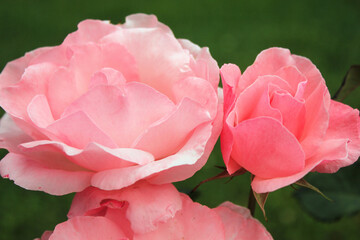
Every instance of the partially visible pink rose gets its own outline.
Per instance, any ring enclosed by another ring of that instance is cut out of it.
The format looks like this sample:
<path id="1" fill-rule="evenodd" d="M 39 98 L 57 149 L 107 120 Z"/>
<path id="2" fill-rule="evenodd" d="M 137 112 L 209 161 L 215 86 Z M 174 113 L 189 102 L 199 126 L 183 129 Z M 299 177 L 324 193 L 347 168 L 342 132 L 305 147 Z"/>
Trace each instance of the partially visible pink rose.
<path id="1" fill-rule="evenodd" d="M 10 152 L 0 163 L 1 176 L 14 180 L 16 184 L 31 190 L 40 190 L 51 194 L 58 195 L 81 191 L 90 185 L 107 190 L 120 189 L 143 179 L 153 183 L 160 184 L 183 180 L 190 177 L 204 165 L 220 133 L 222 124 L 222 104 L 218 97 L 219 70 L 216 62 L 211 56 L 207 48 L 201 48 L 187 40 L 176 39 L 170 29 L 160 22 L 153 15 L 137 14 L 127 17 L 125 24 L 113 25 L 105 21 L 87 20 L 80 23 L 76 32 L 69 34 L 61 45 L 37 49 L 14 61 L 7 64 L 0 76 L 0 105 L 8 112 L 1 121 L 0 134 L 0 147 L 5 148 Z"/>
<path id="2" fill-rule="evenodd" d="M 221 145 L 224 161 L 230 174 L 241 168 L 245 168 L 255 176 L 252 185 L 253 190 L 259 193 L 270 192 L 293 183 L 300 179 L 312 170 L 324 173 L 334 173 L 340 168 L 354 163 L 360 155 L 360 128 L 359 111 L 341 103 L 331 100 L 324 80 L 319 71 L 309 59 L 295 55 L 291 55 L 289 50 L 280 48 L 270 48 L 260 53 L 253 64 L 241 75 L 239 68 L 232 64 L 223 65 L 221 72 L 224 90 L 224 125 L 221 137 Z"/>
<path id="3" fill-rule="evenodd" d="M 69 220 L 57 225 L 51 235 L 47 234 L 41 239 L 60 240 L 70 239 L 85 240 L 112 239 L 137 240 L 237 240 L 271 240 L 271 236 L 260 222 L 250 216 L 248 209 L 226 202 L 213 210 L 192 201 L 187 195 L 178 192 L 172 184 L 158 185 L 151 185 L 144 182 L 140 182 L 127 188 L 111 191 L 105 191 L 90 187 L 76 195 L 68 214 Z"/>

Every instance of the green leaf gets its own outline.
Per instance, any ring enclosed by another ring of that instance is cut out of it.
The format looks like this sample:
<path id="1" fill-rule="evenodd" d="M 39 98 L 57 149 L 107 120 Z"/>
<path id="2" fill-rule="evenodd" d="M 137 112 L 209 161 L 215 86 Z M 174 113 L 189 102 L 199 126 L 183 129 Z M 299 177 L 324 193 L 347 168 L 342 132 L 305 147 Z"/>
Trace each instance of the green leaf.
<path id="1" fill-rule="evenodd" d="M 302 179 L 298 180 L 295 184 L 303 187 L 305 187 L 312 190 L 316 192 L 322 196 L 329 201 L 333 201 L 331 199 L 324 194 L 316 187 L 311 184 L 304 179 Z"/>
<path id="2" fill-rule="evenodd" d="M 347 72 L 340 87 L 336 93 L 334 94 L 333 99 L 338 101 L 342 101 L 353 91 L 358 87 L 360 86 L 360 65 L 352 65 L 348 71 Z"/>
<path id="3" fill-rule="evenodd" d="M 319 187 L 324 194 L 332 199 L 334 201 L 329 201 L 320 196 L 318 193 L 306 188 L 301 188 L 294 193 L 295 197 L 304 210 L 317 220 L 328 222 L 331 221 L 335 221 L 345 216 L 349 216 L 360 212 L 360 164 L 358 163 L 351 166 L 340 169 L 336 174 L 326 174 L 314 173 L 307 175 L 306 180 Z"/>

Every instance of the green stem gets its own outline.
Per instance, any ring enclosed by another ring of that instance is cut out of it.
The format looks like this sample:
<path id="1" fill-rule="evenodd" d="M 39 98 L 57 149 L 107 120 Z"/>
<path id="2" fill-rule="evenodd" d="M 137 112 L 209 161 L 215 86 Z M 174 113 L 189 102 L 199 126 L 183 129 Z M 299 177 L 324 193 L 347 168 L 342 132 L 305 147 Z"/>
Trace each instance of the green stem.
<path id="1" fill-rule="evenodd" d="M 256 200 L 254 195 L 253 192 L 252 188 L 250 187 L 248 202 L 248 209 L 249 209 L 252 216 L 254 216 L 256 204 Z"/>

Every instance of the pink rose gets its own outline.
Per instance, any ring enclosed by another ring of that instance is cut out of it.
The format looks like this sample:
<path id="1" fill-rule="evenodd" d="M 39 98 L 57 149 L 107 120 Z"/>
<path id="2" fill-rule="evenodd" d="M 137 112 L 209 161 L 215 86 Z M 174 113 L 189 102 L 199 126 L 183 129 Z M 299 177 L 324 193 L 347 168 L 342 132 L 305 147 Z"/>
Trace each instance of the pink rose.
<path id="1" fill-rule="evenodd" d="M 152 15 L 137 14 L 126 17 L 126 22 L 121 25 L 113 25 L 105 21 L 87 20 L 80 23 L 77 31 L 67 36 L 62 45 L 37 49 L 14 61 L 7 64 L 0 76 L 0 105 L 8 112 L 1 121 L 0 136 L 0 146 L 9 150 L 9 154 L 0 163 L 1 176 L 10 178 L 17 184 L 27 189 L 44 191 L 51 194 L 58 195 L 81 191 L 90 185 L 107 190 L 119 189 L 130 185 L 143 178 L 152 183 L 159 184 L 183 180 L 191 176 L 204 165 L 221 131 L 222 119 L 222 104 L 218 97 L 219 70 L 216 62 L 211 56 L 207 48 L 201 48 L 187 40 L 176 39 L 170 29 L 161 23 Z"/>
<path id="2" fill-rule="evenodd" d="M 105 191 L 90 187 L 75 195 L 71 208 L 68 214 L 69 220 L 56 226 L 52 234 L 48 231 L 43 235 L 42 240 L 48 239 L 53 240 L 71 239 L 84 240 L 110 239 L 157 240 L 242 240 L 271 240 L 271 236 L 260 222 L 251 217 L 248 209 L 226 202 L 213 210 L 192 201 L 187 195 L 178 192 L 172 184 L 152 185 L 144 182 L 140 182 L 127 188 L 113 191 Z"/>
<path id="3" fill-rule="evenodd" d="M 270 192 L 295 182 L 311 171 L 330 173 L 336 172 L 340 168 L 354 163 L 360 155 L 360 141 L 359 136 L 360 130 L 359 111 L 341 103 L 331 100 L 324 80 L 318 70 L 309 59 L 299 56 L 291 55 L 289 50 L 280 48 L 270 48 L 260 53 L 252 66 L 248 67 L 242 76 L 238 67 L 232 64 L 224 65 L 221 69 L 224 91 L 224 127 L 221 136 L 221 145 L 224 161 L 230 174 L 243 167 L 255 176 L 252 185 L 253 190 L 259 193 Z"/>

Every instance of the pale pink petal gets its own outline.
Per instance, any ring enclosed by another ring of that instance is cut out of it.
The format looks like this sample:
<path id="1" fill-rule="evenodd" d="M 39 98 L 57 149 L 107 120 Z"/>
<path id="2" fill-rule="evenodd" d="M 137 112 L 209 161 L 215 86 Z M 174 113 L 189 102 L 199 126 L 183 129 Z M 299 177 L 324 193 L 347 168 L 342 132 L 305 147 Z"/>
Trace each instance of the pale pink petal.
<path id="1" fill-rule="evenodd" d="M 37 56 L 41 54 L 50 50 L 52 48 L 46 47 L 42 47 L 44 48 L 39 48 L 27 53 L 22 57 L 18 59 L 12 61 L 6 64 L 0 75 L 0 89 L 8 86 L 13 85 L 19 82 L 25 70 L 25 68 L 29 66 L 31 61 Z"/>
<path id="2" fill-rule="evenodd" d="M 249 209 L 236 205 L 230 202 L 225 202 L 213 210 L 221 217 L 225 230 L 225 239 L 228 240 L 272 240 L 273 238 L 261 223 L 256 219 L 251 216 Z"/>
<path id="3" fill-rule="evenodd" d="M 49 63 L 45 63 L 41 64 L 38 64 L 27 67 L 25 71 L 22 76 L 20 81 L 14 85 L 0 89 L 0 103 L 1 107 L 13 116 L 25 119 L 27 118 L 27 107 L 35 95 L 42 94 L 46 94 L 46 86 L 49 79 L 55 71 L 56 67 Z"/>
<path id="4" fill-rule="evenodd" d="M 234 139 L 234 143 L 232 153 L 231 155 L 238 164 L 256 176 L 266 178 L 282 177 L 297 173 L 304 169 L 305 161 L 305 155 L 301 148 L 301 147 L 296 138 L 278 121 L 272 118 L 266 117 L 259 117 L 241 122 L 235 127 L 231 129 Z"/>
<path id="5" fill-rule="evenodd" d="M 116 147 L 116 145 L 109 136 L 108 136 L 94 124 L 88 116 L 83 112 L 79 111 L 69 115 L 56 121 L 47 127 L 46 130 L 50 132 L 53 140 L 62 142 L 70 146 L 81 149 L 87 146 L 90 142 L 94 142 L 109 147 Z"/>
<path id="6" fill-rule="evenodd" d="M 325 159 L 330 160 L 339 160 L 348 158 L 347 148 L 347 144 L 342 140 L 327 140 L 322 143 L 315 155 L 308 159 L 307 158 L 306 164 L 303 170 L 297 173 L 287 177 L 282 177 L 267 179 L 255 176 L 252 182 L 251 186 L 254 191 L 260 193 L 271 192 L 283 187 L 287 186 L 297 181 L 302 178 L 311 171 L 320 163 Z"/>
<path id="7" fill-rule="evenodd" d="M 212 86 L 216 91 L 219 83 L 219 68 L 216 61 L 211 57 L 208 47 L 201 48 L 197 45 L 186 39 L 179 39 L 179 42 L 183 48 L 187 50 L 191 53 L 192 57 L 190 60 L 190 66 L 194 73 L 196 77 L 199 77 L 207 80 Z"/>
<path id="8" fill-rule="evenodd" d="M 108 85 L 122 87 L 126 82 L 126 80 L 121 72 L 111 68 L 104 68 L 99 71 L 94 73 L 90 81 L 90 88 L 97 87 L 95 86 L 102 85 Z"/>
<path id="9" fill-rule="evenodd" d="M 153 239 L 155 240 L 182 239 L 227 240 L 225 237 L 224 227 L 220 217 L 212 210 L 207 207 L 194 202 L 186 195 L 182 193 L 183 205 L 181 210 L 176 213 L 175 217 L 159 225 L 155 231 L 139 235 L 135 234 L 134 240 L 146 240 Z"/>
<path id="10" fill-rule="evenodd" d="M 158 22 L 157 17 L 154 15 L 150 15 L 139 13 L 137 14 L 133 14 L 126 17 L 126 20 L 124 24 L 119 26 L 126 28 L 159 28 L 163 30 L 163 31 L 167 33 L 172 34 L 172 33 L 169 27 L 160 22 Z"/>
<path id="11" fill-rule="evenodd" d="M 174 86 L 174 92 L 176 99 L 176 103 L 180 103 L 182 99 L 186 97 L 200 104 L 203 108 L 208 110 L 212 119 L 214 118 L 217 113 L 218 98 L 217 93 L 217 88 L 214 90 L 210 83 L 202 78 L 192 77 L 187 78 L 178 82 Z"/>
<path id="12" fill-rule="evenodd" d="M 144 84 L 132 82 L 125 85 L 123 90 L 113 86 L 99 86 L 92 89 L 76 101 L 65 111 L 64 116 L 79 111 L 84 111 L 100 129 L 114 140 L 118 147 L 130 147 L 133 141 L 146 129 L 153 123 L 172 111 L 174 104 L 165 96 Z M 111 119 L 109 120 L 110 115 Z"/>
<path id="13" fill-rule="evenodd" d="M 36 95 L 29 104 L 27 108 L 28 115 L 31 120 L 37 127 L 41 128 L 45 128 L 55 121 L 54 120 L 49 104 L 45 95 Z"/>
<path id="14" fill-rule="evenodd" d="M 85 20 L 79 23 L 78 26 L 78 30 L 72 33 L 67 36 L 62 45 L 77 44 L 82 44 L 88 42 L 97 42 L 103 37 L 119 29 L 119 27 L 115 25 L 111 24 L 107 21 L 94 20 L 88 19 L 90 20 Z"/>
<path id="15" fill-rule="evenodd" d="M 78 89 L 77 83 L 75 79 L 76 75 L 64 67 L 57 69 L 57 70 L 49 80 L 47 92 L 47 96 L 51 107 L 51 110 L 55 119 L 59 119 L 65 108 L 80 96 L 82 93 L 80 89 Z"/>
<path id="16" fill-rule="evenodd" d="M 43 141 L 37 141 L 21 144 L 20 148 L 21 148 L 23 152 L 32 156 L 37 153 L 35 159 L 43 163 L 50 164 L 49 161 L 53 164 L 57 163 L 55 156 L 49 157 L 49 155 L 57 153 L 61 155 L 61 159 L 59 156 L 59 166 L 64 168 L 70 164 L 69 169 L 74 169 L 74 163 L 77 168 L 83 168 L 95 171 L 95 172 L 138 165 L 144 165 L 154 160 L 154 157 L 149 153 L 137 149 L 125 148 L 119 148 L 113 149 L 94 143 L 90 143 L 82 150 L 68 146 L 61 142 L 41 140 Z"/>
<path id="17" fill-rule="evenodd" d="M 4 114 L 0 121 L 0 146 L 1 148 L 5 148 L 11 152 L 15 152 L 15 153 L 19 151 L 17 147 L 19 144 L 33 140 L 32 139 L 32 138 L 22 131 L 14 122 L 11 118 L 9 114 Z"/>
<path id="18" fill-rule="evenodd" d="M 83 217 L 75 217 L 57 225 L 49 239 L 50 240 L 67 240 L 71 239 L 76 240 L 94 240 L 105 239 L 124 240 L 128 240 L 128 239 L 120 228 L 113 222 L 107 218 L 101 217 L 81 216 Z"/>
<path id="19" fill-rule="evenodd" d="M 100 172 L 94 175 L 92 179 L 92 185 L 101 189 L 108 190 L 120 189 L 128 186 L 142 179 L 150 177 L 149 182 L 159 184 L 180 181 L 190 177 L 198 170 L 201 165 L 194 168 L 194 164 L 201 160 L 203 155 L 209 154 L 209 152 L 205 153 L 206 144 L 210 137 L 211 136 L 212 128 L 211 124 L 204 124 L 206 125 L 199 126 L 183 147 L 175 154 L 160 160 L 154 161 L 143 166 L 135 166 L 119 169 L 114 169 Z M 166 174 L 169 170 L 177 167 L 179 168 L 176 175 L 172 174 Z M 163 173 L 165 177 L 161 177 Z M 203 159 L 202 164 L 204 164 L 203 160 L 207 159 Z M 188 165 L 188 168 L 184 167 Z"/>
<path id="20" fill-rule="evenodd" d="M 174 98 L 172 87 L 176 82 L 190 76 L 191 70 L 189 66 L 190 58 L 189 56 L 172 34 L 164 34 L 164 30 L 157 28 L 127 28 L 120 32 L 116 32 L 105 37 L 103 42 L 117 42 L 127 47 L 126 48 L 135 59 L 140 81 L 145 84 L 154 88 L 158 91 L 166 95 L 173 100 Z M 144 49 L 146 49 L 146 54 L 144 54 Z"/>
<path id="21" fill-rule="evenodd" d="M 194 173 L 202 168 L 206 163 L 213 149 L 215 144 L 219 137 L 220 133 L 222 129 L 223 113 L 223 100 L 222 91 L 219 87 L 219 102 L 217 115 L 212 125 L 210 138 L 206 141 L 206 135 L 207 137 L 206 131 L 209 131 L 205 125 L 203 130 L 199 129 L 197 130 L 199 135 L 198 142 L 207 141 L 204 151 L 201 156 L 201 151 L 199 151 L 200 158 L 196 162 L 188 164 L 175 166 L 167 170 L 162 172 L 161 174 L 155 175 L 146 180 L 152 183 L 158 184 L 162 184 L 176 181 L 180 181 L 184 179 L 190 178 Z M 175 155 L 180 163 L 182 155 Z M 203 141 L 200 137 L 201 134 L 205 134 L 204 135 Z M 171 156 L 167 159 L 173 159 Z M 178 175 L 178 178 L 173 177 Z"/>
<path id="22" fill-rule="evenodd" d="M 153 124 L 140 135 L 138 139 L 134 141 L 133 148 L 140 149 L 152 153 L 156 159 L 160 159 L 176 153 L 186 142 L 189 136 L 196 127 L 203 123 L 210 121 L 210 113 L 200 106 L 199 104 L 193 101 L 188 98 L 184 98 L 181 102 L 176 110 L 166 118 L 156 122 Z M 163 137 L 165 136 L 172 136 L 169 138 Z"/>
<path id="23" fill-rule="evenodd" d="M 108 209 L 107 210 L 106 217 L 117 217 L 110 212 L 114 211 L 124 205 L 122 204 L 117 207 L 116 203 L 127 202 L 128 206 L 126 210 L 126 218 L 130 221 L 132 230 L 137 233 L 144 233 L 152 231 L 156 229 L 158 225 L 171 219 L 175 216 L 176 212 L 180 210 L 182 206 L 182 201 L 178 192 L 174 186 L 170 184 L 158 185 L 152 185 L 145 182 L 140 182 L 127 188 L 115 191 L 105 191 L 95 188 L 89 188 L 76 195 L 73 202 L 67 217 L 71 218 L 91 213 L 91 211 L 105 205 Z M 110 201 L 111 200 L 116 200 L 114 205 L 103 204 L 106 201 Z"/>
<path id="24" fill-rule="evenodd" d="M 0 173 L 2 177 L 6 177 L 14 181 L 18 185 L 29 190 L 34 190 L 43 191 L 53 195 L 63 195 L 68 193 L 81 191 L 90 185 L 90 179 L 93 174 L 92 172 L 78 171 L 70 171 L 59 169 L 48 168 L 24 156 L 18 154 L 8 153 L 0 162 Z"/>
<path id="25" fill-rule="evenodd" d="M 314 170 L 320 172 L 332 173 L 338 171 L 342 167 L 348 166 L 358 160 L 360 153 L 360 122 L 359 111 L 339 102 L 331 101 L 329 112 L 330 117 L 329 122 L 329 126 L 326 133 L 326 139 L 334 139 L 343 140 L 344 144 L 347 143 L 347 147 L 348 155 L 345 159 L 337 159 L 334 157 L 331 159 L 326 159 L 317 166 Z M 328 151 L 332 151 L 329 145 Z"/>
<path id="26" fill-rule="evenodd" d="M 94 73 L 104 68 L 112 68 L 122 73 L 127 81 L 138 81 L 137 68 L 133 55 L 132 57 L 126 48 L 120 44 L 112 42 L 101 44 L 90 43 L 79 45 L 71 46 L 72 51 L 74 52 L 69 65 L 68 69 L 74 76 L 77 91 L 84 94 L 89 88 L 91 78 Z"/>

